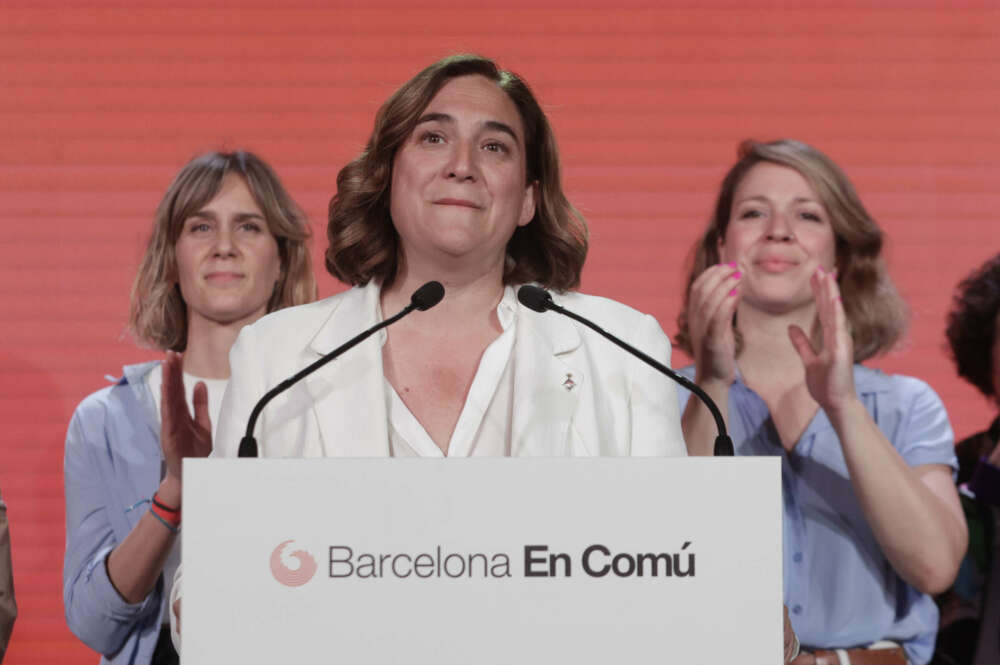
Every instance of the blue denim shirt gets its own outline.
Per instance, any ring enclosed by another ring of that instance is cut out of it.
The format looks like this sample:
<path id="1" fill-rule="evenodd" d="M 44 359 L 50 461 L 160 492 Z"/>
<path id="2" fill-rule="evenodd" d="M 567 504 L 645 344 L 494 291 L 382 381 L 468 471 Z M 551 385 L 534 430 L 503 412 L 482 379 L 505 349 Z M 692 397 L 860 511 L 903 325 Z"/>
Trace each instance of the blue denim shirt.
<path id="1" fill-rule="evenodd" d="M 738 378 L 730 388 L 728 423 L 736 454 L 782 456 L 783 495 L 783 570 L 784 598 L 794 628 L 804 648 L 850 648 L 888 639 L 902 644 L 912 665 L 925 665 L 931 658 L 938 625 L 938 611 L 931 597 L 912 588 L 895 573 L 866 521 L 851 483 L 839 440 L 826 414 L 820 409 L 792 451 L 786 455 L 764 401 Z M 872 418 L 910 467 L 939 463 L 957 469 L 952 430 L 943 404 L 928 384 L 908 376 L 888 375 L 856 364 L 854 371 L 855 388 Z M 691 393 L 679 389 L 680 408 L 682 412 Z M 693 380 L 693 366 L 680 371 Z"/>
<path id="2" fill-rule="evenodd" d="M 145 665 L 150 662 L 159 635 L 164 606 L 162 575 L 148 596 L 138 604 L 127 603 L 113 587 L 108 577 L 105 560 L 110 551 L 125 538 L 149 507 L 145 502 L 154 492 L 161 480 L 163 463 L 159 437 L 159 425 L 152 396 L 144 379 L 157 362 L 124 367 L 124 376 L 120 381 L 85 398 L 74 412 L 67 433 L 64 463 L 67 538 L 63 574 L 63 598 L 67 623 L 74 634 L 90 647 L 103 654 L 101 663 Z"/>

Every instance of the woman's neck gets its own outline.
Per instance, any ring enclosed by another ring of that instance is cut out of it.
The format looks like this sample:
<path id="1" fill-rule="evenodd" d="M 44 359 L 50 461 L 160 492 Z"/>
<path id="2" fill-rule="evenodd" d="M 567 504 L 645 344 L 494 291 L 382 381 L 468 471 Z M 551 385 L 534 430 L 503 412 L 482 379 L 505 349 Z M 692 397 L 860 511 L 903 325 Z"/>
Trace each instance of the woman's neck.
<path id="1" fill-rule="evenodd" d="M 214 379 L 228 379 L 230 375 L 229 360 L 229 352 L 245 322 L 236 324 L 224 325 L 199 319 L 191 319 L 188 324 L 187 346 L 183 358 L 183 371 L 201 378 Z"/>
<path id="2" fill-rule="evenodd" d="M 754 308 L 741 306 L 738 311 L 737 321 L 742 340 L 742 346 L 738 359 L 738 365 L 748 385 L 774 384 L 778 383 L 786 385 L 804 381 L 804 369 L 802 361 L 792 343 L 788 333 L 789 326 L 796 325 L 812 338 L 815 319 L 815 308 L 805 308 L 784 314 L 760 311 Z"/>
<path id="3" fill-rule="evenodd" d="M 467 328 L 481 323 L 495 325 L 495 310 L 503 295 L 502 264 L 498 269 L 465 271 L 425 271 L 413 269 L 408 270 L 401 265 L 396 278 L 390 287 L 382 291 L 381 298 L 383 317 L 391 316 L 409 304 L 412 293 L 427 281 L 436 280 L 442 283 L 445 289 L 444 299 L 434 307 L 433 316 L 421 317 L 421 325 L 427 329 L 453 330 L 457 327 Z"/>

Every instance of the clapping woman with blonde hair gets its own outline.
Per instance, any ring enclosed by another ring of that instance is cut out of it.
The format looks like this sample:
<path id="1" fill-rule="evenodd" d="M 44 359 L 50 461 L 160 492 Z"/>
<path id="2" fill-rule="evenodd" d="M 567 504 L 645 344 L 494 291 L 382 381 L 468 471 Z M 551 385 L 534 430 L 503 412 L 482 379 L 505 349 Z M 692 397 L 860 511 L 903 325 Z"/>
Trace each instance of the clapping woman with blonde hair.
<path id="1" fill-rule="evenodd" d="M 676 343 L 696 360 L 686 371 L 721 407 L 739 455 L 774 455 L 782 457 L 784 562 L 784 597 L 794 629 L 806 650 L 796 662 L 838 663 L 837 648 L 856 665 L 873 662 L 924 665 L 932 655 L 938 614 L 930 595 L 947 587 L 956 574 L 968 537 L 952 478 L 955 462 L 952 431 L 941 401 L 926 383 L 910 377 L 884 374 L 860 363 L 892 347 L 904 330 L 905 312 L 881 258 L 883 235 L 843 173 L 826 155 L 803 143 L 785 140 L 768 143 L 746 142 L 722 184 L 713 218 L 697 246 Z M 682 425 L 690 454 L 708 455 L 715 425 L 702 404 L 683 395 Z"/>

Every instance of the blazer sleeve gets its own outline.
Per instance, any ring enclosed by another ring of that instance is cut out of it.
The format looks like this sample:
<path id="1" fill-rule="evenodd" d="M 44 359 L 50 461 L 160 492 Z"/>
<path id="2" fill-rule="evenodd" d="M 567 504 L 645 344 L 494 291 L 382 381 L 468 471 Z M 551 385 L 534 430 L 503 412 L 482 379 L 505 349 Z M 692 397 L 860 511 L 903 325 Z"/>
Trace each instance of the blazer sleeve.
<path id="1" fill-rule="evenodd" d="M 107 573 L 106 558 L 118 543 L 110 518 L 105 483 L 99 461 L 101 452 L 110 449 L 105 421 L 107 405 L 91 396 L 80 405 L 72 417 L 67 433 L 64 462 L 64 472 L 66 507 L 66 547 L 63 572 L 63 596 L 66 621 L 71 631 L 88 646 L 102 654 L 113 654 L 121 648 L 132 631 L 152 613 L 158 614 L 162 600 L 162 579 L 144 600 L 136 604 L 127 603 L 112 585 Z"/>
<path id="2" fill-rule="evenodd" d="M 230 368 L 230 378 L 221 405 L 212 456 L 228 458 L 238 456 L 240 442 L 244 435 L 250 414 L 254 406 L 267 390 L 262 370 L 262 365 L 266 352 L 261 350 L 257 340 L 257 332 L 255 326 L 246 326 L 241 331 L 229 354 Z M 257 435 L 263 430 L 264 414 L 260 416 L 254 430 Z M 258 450 L 258 456 L 263 457 L 263 450 Z"/>
<path id="3" fill-rule="evenodd" d="M 639 366 L 633 371 L 630 389 L 630 406 L 632 413 L 632 432 L 630 454 L 634 456 L 686 456 L 686 447 L 681 431 L 676 382 L 635 358 L 634 363 Z M 643 315 L 635 337 L 635 346 L 669 367 L 671 354 L 671 344 L 653 316 Z"/>

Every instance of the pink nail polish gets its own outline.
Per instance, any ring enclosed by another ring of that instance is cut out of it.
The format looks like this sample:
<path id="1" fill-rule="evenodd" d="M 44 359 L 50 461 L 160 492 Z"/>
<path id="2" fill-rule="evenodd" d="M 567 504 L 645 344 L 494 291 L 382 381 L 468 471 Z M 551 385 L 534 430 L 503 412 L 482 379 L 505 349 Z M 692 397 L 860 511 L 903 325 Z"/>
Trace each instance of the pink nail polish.
<path id="1" fill-rule="evenodd" d="M 732 261 L 727 264 L 729 267 L 736 268 L 738 264 L 737 263 L 736 261 Z"/>
<path id="2" fill-rule="evenodd" d="M 735 288 L 731 290 L 729 294 L 730 296 L 734 296 L 738 294 L 738 290 L 739 289 Z"/>
<path id="3" fill-rule="evenodd" d="M 737 279 L 739 279 L 740 278 L 742 274 L 741 271 L 737 271 L 731 276 Z"/>

